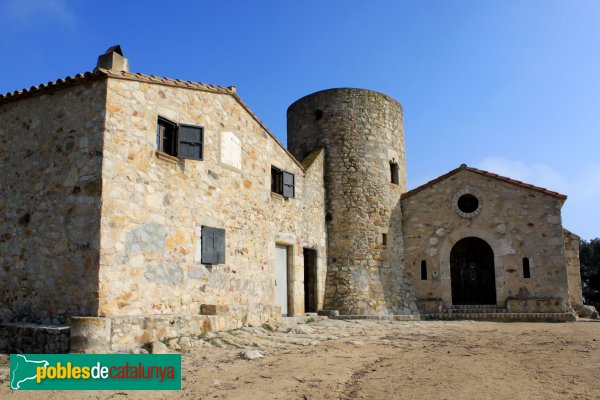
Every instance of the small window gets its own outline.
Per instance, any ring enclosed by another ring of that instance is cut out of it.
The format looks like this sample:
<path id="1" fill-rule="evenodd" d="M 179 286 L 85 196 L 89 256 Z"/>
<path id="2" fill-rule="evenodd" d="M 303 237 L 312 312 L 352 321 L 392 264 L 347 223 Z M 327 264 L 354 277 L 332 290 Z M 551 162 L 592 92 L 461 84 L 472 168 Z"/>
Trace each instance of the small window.
<path id="1" fill-rule="evenodd" d="M 273 166 L 271 168 L 271 192 L 279 194 L 282 194 L 283 190 L 283 183 L 282 178 L 283 180 L 282 172 L 281 170 Z"/>
<path id="2" fill-rule="evenodd" d="M 387 246 L 388 242 L 388 238 L 387 233 L 382 233 L 382 244 L 383 246 Z"/>
<path id="3" fill-rule="evenodd" d="M 201 233 L 201 264 L 225 264 L 225 230 L 206 226 L 202 226 Z"/>
<path id="4" fill-rule="evenodd" d="M 398 163 L 393 160 L 390 163 L 391 179 L 391 183 L 394 184 L 398 185 L 399 183 L 399 168 Z"/>
<path id="5" fill-rule="evenodd" d="M 271 171 L 271 192 L 279 194 L 287 198 L 295 198 L 295 176 L 291 173 L 280 169 L 276 167 L 272 166 Z"/>
<path id="6" fill-rule="evenodd" d="M 422 260 L 421 263 L 421 280 L 427 280 L 427 264 L 426 260 Z"/>
<path id="7" fill-rule="evenodd" d="M 166 154 L 184 159 L 203 160 L 203 128 L 199 126 L 181 124 L 178 126 L 174 123 L 159 116 L 157 126 L 157 150 Z"/>
<path id="8" fill-rule="evenodd" d="M 176 124 L 173 123 L 165 119 L 159 117 L 157 125 L 157 150 L 173 156 L 176 156 L 175 140 Z"/>
<path id="9" fill-rule="evenodd" d="M 523 267 L 523 277 L 527 279 L 531 277 L 530 270 L 530 262 L 529 258 L 525 257 L 522 261 Z"/>

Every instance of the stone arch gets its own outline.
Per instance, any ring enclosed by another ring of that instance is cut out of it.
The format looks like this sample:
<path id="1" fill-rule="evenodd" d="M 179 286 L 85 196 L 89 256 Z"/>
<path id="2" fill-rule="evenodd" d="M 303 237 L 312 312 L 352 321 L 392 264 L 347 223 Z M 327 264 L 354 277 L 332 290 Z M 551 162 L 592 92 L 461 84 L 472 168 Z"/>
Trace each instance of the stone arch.
<path id="1" fill-rule="evenodd" d="M 496 291 L 496 305 L 500 306 L 504 304 L 506 297 L 504 281 L 504 271 L 502 255 L 506 252 L 499 240 L 496 239 L 493 233 L 481 228 L 461 228 L 453 231 L 445 237 L 440 248 L 439 256 L 440 276 L 441 296 L 444 307 L 448 307 L 452 305 L 452 292 L 451 281 L 450 258 L 451 251 L 455 244 L 462 239 L 469 237 L 476 237 L 485 241 L 492 249 L 494 256 L 494 264 Z"/>

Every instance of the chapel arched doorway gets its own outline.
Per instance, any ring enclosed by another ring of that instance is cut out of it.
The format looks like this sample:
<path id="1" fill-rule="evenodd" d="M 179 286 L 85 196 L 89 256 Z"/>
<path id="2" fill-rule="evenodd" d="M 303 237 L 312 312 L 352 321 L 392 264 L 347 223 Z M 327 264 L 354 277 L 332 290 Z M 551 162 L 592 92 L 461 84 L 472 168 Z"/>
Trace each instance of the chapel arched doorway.
<path id="1" fill-rule="evenodd" d="M 452 301 L 452 305 L 473 305 L 496 304 L 496 293 L 494 259 L 493 251 L 486 241 L 476 237 L 468 237 L 458 241 L 453 247 L 450 254 Z"/>

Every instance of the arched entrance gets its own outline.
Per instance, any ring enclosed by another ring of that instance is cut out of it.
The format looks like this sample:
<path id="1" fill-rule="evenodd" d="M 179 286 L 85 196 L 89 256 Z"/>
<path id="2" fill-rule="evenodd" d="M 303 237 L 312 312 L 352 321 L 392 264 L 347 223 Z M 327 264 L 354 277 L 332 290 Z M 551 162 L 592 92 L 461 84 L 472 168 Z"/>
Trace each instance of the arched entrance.
<path id="1" fill-rule="evenodd" d="M 457 242 L 452 249 L 450 255 L 451 280 L 452 298 L 452 304 L 456 305 L 489 304 L 496 304 L 496 292 L 495 281 L 494 256 L 493 251 L 486 241 L 476 237 L 467 237 Z"/>

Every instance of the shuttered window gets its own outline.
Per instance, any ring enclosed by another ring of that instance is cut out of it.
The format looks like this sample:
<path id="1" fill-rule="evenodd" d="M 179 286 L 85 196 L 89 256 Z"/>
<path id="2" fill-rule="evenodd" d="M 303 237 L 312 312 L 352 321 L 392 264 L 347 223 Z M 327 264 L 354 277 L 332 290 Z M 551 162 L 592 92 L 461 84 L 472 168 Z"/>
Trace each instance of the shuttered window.
<path id="1" fill-rule="evenodd" d="M 159 116 L 157 126 L 157 150 L 172 156 L 184 159 L 203 160 L 203 142 L 204 140 L 203 127 L 183 124 L 178 125 L 164 118 Z"/>
<path id="2" fill-rule="evenodd" d="M 292 173 L 285 171 L 279 169 L 279 168 L 272 166 L 271 171 L 271 191 L 275 193 L 279 194 L 287 198 L 295 198 L 295 177 Z"/>
<path id="3" fill-rule="evenodd" d="M 201 262 L 204 264 L 225 264 L 225 231 L 224 229 L 202 226 L 201 233 Z"/>

